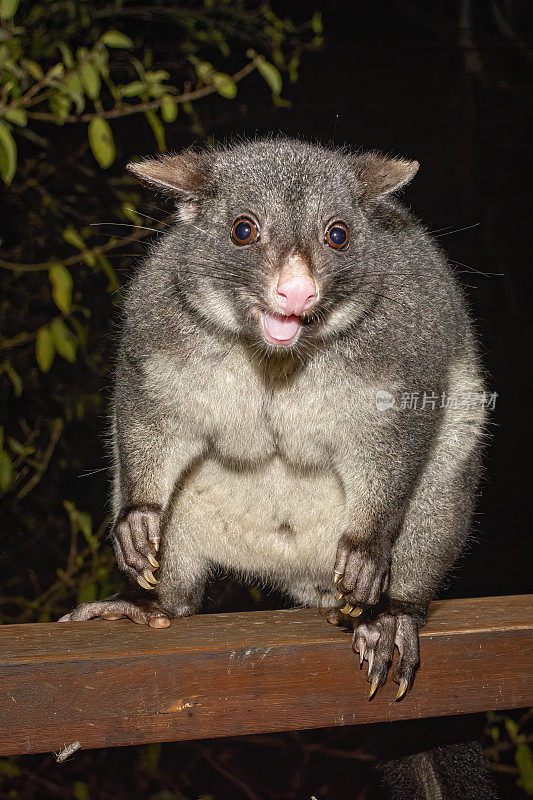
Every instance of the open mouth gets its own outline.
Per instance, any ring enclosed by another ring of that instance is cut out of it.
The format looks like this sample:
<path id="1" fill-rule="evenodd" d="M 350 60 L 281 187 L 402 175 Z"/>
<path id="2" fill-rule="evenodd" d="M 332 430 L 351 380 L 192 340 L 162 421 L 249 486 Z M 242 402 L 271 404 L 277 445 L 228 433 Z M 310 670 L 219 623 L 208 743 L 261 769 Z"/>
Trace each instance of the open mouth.
<path id="1" fill-rule="evenodd" d="M 261 315 L 261 319 L 263 331 L 265 338 L 270 344 L 277 345 L 289 345 L 295 342 L 299 334 L 302 323 L 300 317 L 294 314 L 287 316 L 270 312 L 263 311 Z"/>

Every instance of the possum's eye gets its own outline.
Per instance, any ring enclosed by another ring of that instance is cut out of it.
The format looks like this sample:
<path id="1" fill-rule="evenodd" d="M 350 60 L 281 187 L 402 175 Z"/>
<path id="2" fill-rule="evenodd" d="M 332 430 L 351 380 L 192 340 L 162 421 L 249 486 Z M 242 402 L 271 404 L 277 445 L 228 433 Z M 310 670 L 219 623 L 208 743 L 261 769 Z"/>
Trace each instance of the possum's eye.
<path id="1" fill-rule="evenodd" d="M 343 223 L 339 221 L 333 223 L 326 229 L 325 236 L 325 243 L 335 249 L 341 249 L 347 246 L 349 237 L 347 226 Z"/>
<path id="2" fill-rule="evenodd" d="M 235 244 L 242 245 L 250 244 L 256 241 L 259 236 L 258 226 L 249 218 L 239 218 L 234 223 L 232 229 L 232 238 Z"/>

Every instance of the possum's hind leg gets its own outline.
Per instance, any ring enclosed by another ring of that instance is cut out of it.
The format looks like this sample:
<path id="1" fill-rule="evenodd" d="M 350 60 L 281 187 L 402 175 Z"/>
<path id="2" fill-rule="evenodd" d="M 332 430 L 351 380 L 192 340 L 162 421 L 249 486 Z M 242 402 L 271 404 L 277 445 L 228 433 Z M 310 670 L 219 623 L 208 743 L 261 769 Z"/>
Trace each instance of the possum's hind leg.
<path id="1" fill-rule="evenodd" d="M 160 552 L 161 565 L 157 584 L 149 587 L 152 592 L 127 593 L 102 600 L 88 603 L 83 603 L 71 612 L 63 616 L 59 621 L 84 621 L 92 619 L 114 620 L 126 617 L 139 624 L 146 624 L 154 628 L 170 627 L 170 620 L 192 615 L 201 602 L 208 570 L 208 564 L 197 544 L 199 538 L 177 521 L 174 512 L 165 529 Z"/>
<path id="2" fill-rule="evenodd" d="M 115 620 L 127 618 L 139 624 L 147 624 L 153 628 L 165 628 L 170 626 L 170 620 L 167 614 L 160 605 L 152 600 L 139 597 L 121 597 L 117 595 L 100 601 L 86 602 L 81 604 L 74 610 L 60 618 L 59 622 L 78 622 L 96 619 L 109 620 Z"/>

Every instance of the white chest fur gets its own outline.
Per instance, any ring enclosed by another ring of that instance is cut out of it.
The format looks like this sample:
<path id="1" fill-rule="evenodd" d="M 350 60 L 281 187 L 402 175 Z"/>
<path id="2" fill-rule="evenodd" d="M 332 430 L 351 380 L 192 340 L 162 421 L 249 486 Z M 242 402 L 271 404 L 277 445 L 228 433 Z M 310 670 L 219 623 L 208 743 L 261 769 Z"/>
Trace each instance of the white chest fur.
<path id="1" fill-rule="evenodd" d="M 343 376 L 334 377 L 302 372 L 282 380 L 266 381 L 240 349 L 234 348 L 222 358 L 177 364 L 167 357 L 158 356 L 148 364 L 150 390 L 155 391 L 168 410 L 179 418 L 184 434 L 206 442 L 206 455 L 184 478 L 175 497 L 168 534 L 179 538 L 200 541 L 207 557 L 217 564 L 283 581 L 314 578 L 318 581 L 329 580 L 334 563 L 336 546 L 345 524 L 345 499 L 343 487 L 334 467 L 333 451 L 344 446 L 341 440 L 347 431 L 353 394 L 342 393 Z"/>

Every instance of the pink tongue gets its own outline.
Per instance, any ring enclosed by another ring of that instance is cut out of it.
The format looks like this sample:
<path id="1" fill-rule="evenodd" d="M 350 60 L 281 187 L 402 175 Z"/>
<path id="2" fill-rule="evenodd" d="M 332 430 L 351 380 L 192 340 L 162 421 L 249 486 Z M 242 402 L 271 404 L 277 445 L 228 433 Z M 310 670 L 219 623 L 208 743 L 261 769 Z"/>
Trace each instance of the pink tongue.
<path id="1" fill-rule="evenodd" d="M 299 317 L 295 315 L 286 316 L 282 315 L 276 315 L 271 313 L 265 312 L 263 318 L 264 329 L 268 336 L 277 341 L 284 342 L 291 340 L 297 333 L 301 323 Z"/>

